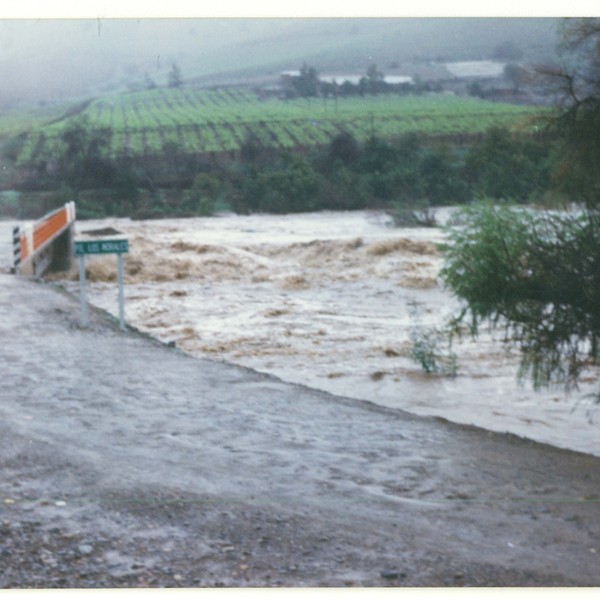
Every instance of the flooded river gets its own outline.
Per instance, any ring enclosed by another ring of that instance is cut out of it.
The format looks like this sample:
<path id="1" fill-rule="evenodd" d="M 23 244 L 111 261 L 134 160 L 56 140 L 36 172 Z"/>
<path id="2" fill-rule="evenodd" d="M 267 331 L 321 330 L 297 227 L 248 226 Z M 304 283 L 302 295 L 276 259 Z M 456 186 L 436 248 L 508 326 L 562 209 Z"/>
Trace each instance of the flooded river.
<path id="1" fill-rule="evenodd" d="M 443 240 L 442 229 L 394 229 L 386 215 L 378 212 L 325 213 L 277 216 L 264 215 L 142 221 L 119 219 L 77 222 L 77 235 L 85 240 L 87 231 L 110 227 L 128 236 L 130 251 L 125 257 L 126 322 L 191 354 L 234 363 L 274 375 L 288 381 L 422 415 L 434 415 L 496 431 L 512 433 L 546 443 L 600 455 L 600 419 L 587 396 L 598 388 L 598 373 L 589 373 L 579 390 L 567 396 L 561 388 L 536 392 L 516 384 L 518 357 L 489 337 L 455 343 L 456 375 L 428 374 L 411 357 L 411 334 L 431 339 L 433 327 L 441 326 L 459 304 L 436 280 L 442 260 L 435 244 Z M 87 257 L 88 301 L 117 315 L 116 256 Z M 10 225 L 1 223 L 3 258 L 10 249 Z M 63 283 L 74 293 L 78 293 L 77 272 L 74 268 Z"/>

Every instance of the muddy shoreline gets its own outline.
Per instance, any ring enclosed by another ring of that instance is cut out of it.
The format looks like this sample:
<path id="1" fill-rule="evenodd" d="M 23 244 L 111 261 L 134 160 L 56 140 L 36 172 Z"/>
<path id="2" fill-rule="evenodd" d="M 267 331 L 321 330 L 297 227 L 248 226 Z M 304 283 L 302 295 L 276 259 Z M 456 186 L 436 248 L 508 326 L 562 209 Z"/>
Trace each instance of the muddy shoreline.
<path id="1" fill-rule="evenodd" d="M 229 364 L 194 358 L 132 330 L 122 334 L 114 317 L 93 309 L 90 329 L 80 328 L 77 300 L 55 286 L 0 274 L 0 305 L 9 318 L 1 321 L 3 385 L 0 392 L 0 584 L 1 588 L 297 586 L 597 586 L 600 580 L 600 458 L 520 439 L 329 394 Z"/>

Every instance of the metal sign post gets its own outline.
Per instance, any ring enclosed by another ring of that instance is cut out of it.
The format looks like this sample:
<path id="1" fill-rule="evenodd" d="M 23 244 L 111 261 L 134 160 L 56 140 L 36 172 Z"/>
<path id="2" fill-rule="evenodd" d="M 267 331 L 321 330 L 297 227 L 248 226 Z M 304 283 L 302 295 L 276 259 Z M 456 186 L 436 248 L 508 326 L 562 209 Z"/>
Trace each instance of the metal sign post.
<path id="1" fill-rule="evenodd" d="M 88 313 L 87 309 L 86 286 L 86 280 L 85 269 L 84 254 L 79 255 L 79 271 L 80 293 L 80 300 L 82 319 L 82 326 L 87 328 L 88 324 Z"/>
<path id="2" fill-rule="evenodd" d="M 123 254 L 128 252 L 129 248 L 127 239 L 121 239 L 119 240 L 79 241 L 75 241 L 74 246 L 75 255 L 79 257 L 80 298 L 82 315 L 82 325 L 87 328 L 88 322 L 87 301 L 86 297 L 85 258 L 86 255 L 100 254 L 117 254 L 118 262 L 118 291 L 119 313 L 119 321 L 121 330 L 125 331 L 124 308 L 123 263 Z"/>
<path id="3" fill-rule="evenodd" d="M 119 321 L 121 330 L 125 331 L 124 310 L 124 297 L 123 274 L 123 255 L 120 251 L 117 256 L 118 264 L 118 289 L 119 311 Z"/>

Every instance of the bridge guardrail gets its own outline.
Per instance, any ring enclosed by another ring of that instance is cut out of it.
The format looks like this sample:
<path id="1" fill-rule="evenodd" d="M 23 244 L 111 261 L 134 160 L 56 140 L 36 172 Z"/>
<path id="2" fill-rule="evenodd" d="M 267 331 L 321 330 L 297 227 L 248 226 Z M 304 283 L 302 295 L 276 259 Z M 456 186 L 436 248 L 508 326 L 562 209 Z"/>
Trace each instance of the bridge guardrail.
<path id="1" fill-rule="evenodd" d="M 34 223 L 21 228 L 17 227 L 13 231 L 14 271 L 19 274 L 26 274 L 41 275 L 57 260 L 62 260 L 65 264 L 70 261 L 72 238 L 72 229 L 76 218 L 75 202 L 69 202 L 62 207 L 48 214 Z M 60 240 L 62 244 L 56 244 Z"/>

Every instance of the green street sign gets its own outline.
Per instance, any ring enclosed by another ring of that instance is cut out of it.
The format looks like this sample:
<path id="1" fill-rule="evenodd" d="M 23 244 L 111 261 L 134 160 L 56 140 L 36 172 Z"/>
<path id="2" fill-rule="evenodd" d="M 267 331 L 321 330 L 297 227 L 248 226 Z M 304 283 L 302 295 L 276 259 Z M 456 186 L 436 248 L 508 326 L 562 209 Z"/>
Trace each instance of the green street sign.
<path id="1" fill-rule="evenodd" d="M 122 254 L 128 252 L 128 240 L 124 239 L 120 239 L 118 240 L 79 241 L 75 241 L 74 246 L 75 255 L 78 256 L 94 254 Z"/>
<path id="2" fill-rule="evenodd" d="M 79 268 L 80 292 L 80 298 L 82 317 L 82 325 L 87 328 L 89 321 L 88 316 L 86 290 L 85 256 L 96 254 L 117 254 L 117 274 L 119 297 L 119 318 L 121 330 L 125 331 L 124 308 L 123 269 L 123 254 L 128 252 L 128 239 L 103 239 L 99 240 L 74 241 L 74 254 L 78 256 Z"/>

